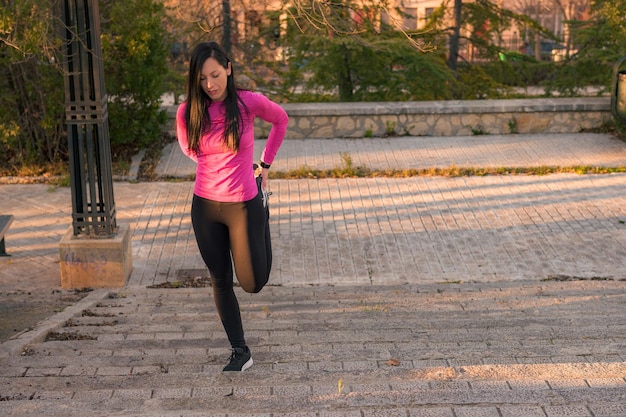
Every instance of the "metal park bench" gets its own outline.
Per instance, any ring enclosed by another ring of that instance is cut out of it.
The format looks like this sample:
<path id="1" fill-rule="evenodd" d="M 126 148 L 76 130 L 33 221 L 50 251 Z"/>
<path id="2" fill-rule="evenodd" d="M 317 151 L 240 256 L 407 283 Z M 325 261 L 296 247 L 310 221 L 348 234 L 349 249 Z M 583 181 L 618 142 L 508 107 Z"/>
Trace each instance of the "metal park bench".
<path id="1" fill-rule="evenodd" d="M 5 245 L 5 235 L 13 221 L 14 217 L 13 215 L 0 215 L 0 256 L 11 256 L 6 252 Z"/>

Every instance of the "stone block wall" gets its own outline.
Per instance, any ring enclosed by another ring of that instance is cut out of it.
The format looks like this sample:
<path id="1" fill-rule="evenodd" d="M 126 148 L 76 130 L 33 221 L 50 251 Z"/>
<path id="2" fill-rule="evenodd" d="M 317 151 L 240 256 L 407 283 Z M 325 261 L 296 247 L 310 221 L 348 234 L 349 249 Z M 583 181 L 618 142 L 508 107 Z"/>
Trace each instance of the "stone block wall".
<path id="1" fill-rule="evenodd" d="M 389 102 L 323 103 L 289 103 L 283 105 L 290 118 L 286 139 L 321 138 L 339 138 L 380 137 L 397 135 L 420 136 L 455 136 L 479 134 L 540 133 L 574 133 L 586 129 L 598 127 L 611 119 L 610 99 L 606 97 L 587 97 L 583 98 L 547 98 L 459 101 Z M 258 119 L 255 128 L 258 139 L 267 137 L 270 125 Z M 176 106 L 167 108 L 170 118 L 169 129 L 173 129 Z"/>

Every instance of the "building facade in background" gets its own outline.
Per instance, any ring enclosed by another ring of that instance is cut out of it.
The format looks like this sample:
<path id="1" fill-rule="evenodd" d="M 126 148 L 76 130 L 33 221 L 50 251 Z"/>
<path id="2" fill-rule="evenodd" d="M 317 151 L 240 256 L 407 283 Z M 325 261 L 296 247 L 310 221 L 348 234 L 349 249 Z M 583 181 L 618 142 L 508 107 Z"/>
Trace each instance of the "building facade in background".
<path id="1" fill-rule="evenodd" d="M 526 27 L 512 27 L 492 36 L 491 43 L 498 45 L 504 50 L 522 53 L 544 60 L 560 60 L 576 51 L 575 44 L 569 34 L 567 22 L 574 20 L 583 21 L 589 19 L 590 0 L 497 0 L 499 6 L 531 17 L 557 36 L 560 42 L 543 38 Z M 255 53 L 268 55 L 259 58 L 274 60 L 283 60 L 283 50 L 278 46 L 272 45 L 272 35 L 277 41 L 285 29 L 289 17 L 285 9 L 294 5 L 294 1 L 287 2 L 280 0 L 230 0 L 231 16 L 232 45 L 247 48 L 246 55 L 255 57 Z M 200 41 L 209 39 L 220 40 L 223 20 L 222 9 L 223 1 L 191 0 L 162 0 L 175 20 L 183 23 L 169 29 L 178 41 L 175 46 L 176 52 L 183 54 L 189 46 Z M 408 31 L 422 30 L 428 19 L 442 4 L 442 0 L 393 0 L 389 9 L 378 18 L 400 29 Z M 480 60 L 480 56 L 469 43 L 461 40 L 460 53 L 462 59 L 472 62 Z M 452 12 L 454 0 L 445 1 L 446 10 L 444 26 L 452 27 Z M 472 36 L 472 30 L 477 31 L 481 28 L 474 28 L 461 35 L 466 38 Z M 401 10 L 402 14 L 394 12 L 396 7 Z M 465 4 L 475 0 L 462 0 Z"/>
<path id="2" fill-rule="evenodd" d="M 502 8 L 507 9 L 519 14 L 523 14 L 532 18 L 562 41 L 558 42 L 536 36 L 529 28 L 514 26 L 502 32 L 497 39 L 490 40 L 505 50 L 523 53 L 544 60 L 560 60 L 576 51 L 574 40 L 570 38 L 568 22 L 573 21 L 587 21 L 590 17 L 590 0 L 497 0 L 496 4 Z M 396 3 L 406 16 L 398 16 L 393 19 L 401 23 L 401 27 L 405 30 L 419 30 L 423 28 L 427 20 L 442 4 L 442 0 L 400 0 Z M 452 26 L 452 16 L 453 0 L 448 0 L 446 4 L 446 26 Z M 470 47 L 462 42 L 461 55 L 470 62 L 473 60 L 473 54 Z M 475 0 L 463 0 L 464 4 Z M 468 38 L 472 33 L 464 33 Z"/>

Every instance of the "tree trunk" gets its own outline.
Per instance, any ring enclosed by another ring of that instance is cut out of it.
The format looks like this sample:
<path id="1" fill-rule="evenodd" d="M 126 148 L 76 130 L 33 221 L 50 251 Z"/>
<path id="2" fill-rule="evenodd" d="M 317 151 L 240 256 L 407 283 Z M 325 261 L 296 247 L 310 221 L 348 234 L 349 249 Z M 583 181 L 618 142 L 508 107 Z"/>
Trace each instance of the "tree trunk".
<path id="1" fill-rule="evenodd" d="M 232 52 L 231 29 L 231 13 L 230 0 L 222 0 L 223 16 L 223 29 L 222 46 L 226 52 L 228 56 L 232 58 Z"/>
<path id="2" fill-rule="evenodd" d="M 354 93 L 354 87 L 352 81 L 352 77 L 350 68 L 351 64 L 348 50 L 346 46 L 342 44 L 341 49 L 343 57 L 343 64 L 342 72 L 339 78 L 339 90 L 340 100 L 344 102 L 348 101 L 352 101 Z"/>
<path id="3" fill-rule="evenodd" d="M 459 49 L 460 30 L 461 24 L 462 0 L 454 0 L 454 24 L 453 31 L 450 37 L 449 46 L 449 53 L 447 63 L 448 67 L 452 70 L 456 72 Z"/>

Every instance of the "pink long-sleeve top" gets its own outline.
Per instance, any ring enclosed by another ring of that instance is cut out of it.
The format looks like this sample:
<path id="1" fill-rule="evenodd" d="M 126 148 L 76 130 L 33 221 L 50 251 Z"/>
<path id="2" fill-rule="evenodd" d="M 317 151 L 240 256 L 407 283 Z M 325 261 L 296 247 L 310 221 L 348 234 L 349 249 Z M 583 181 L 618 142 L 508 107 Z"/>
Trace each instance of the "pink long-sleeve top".
<path id="1" fill-rule="evenodd" d="M 268 164 L 272 163 L 284 138 L 288 123 L 288 116 L 284 109 L 261 94 L 241 89 L 238 94 L 247 107 L 240 107 L 243 128 L 239 149 L 236 153 L 225 147 L 223 140 L 225 121 L 225 107 L 223 102 L 212 102 L 209 107 L 209 114 L 211 123 L 207 133 L 202 136 L 198 153 L 189 149 L 185 115 L 186 101 L 180 105 L 177 112 L 177 136 L 180 147 L 185 155 L 197 162 L 194 194 L 200 197 L 221 202 L 241 202 L 253 199 L 258 192 L 253 170 L 254 150 L 254 118 L 258 117 L 272 125 L 261 159 Z"/>

